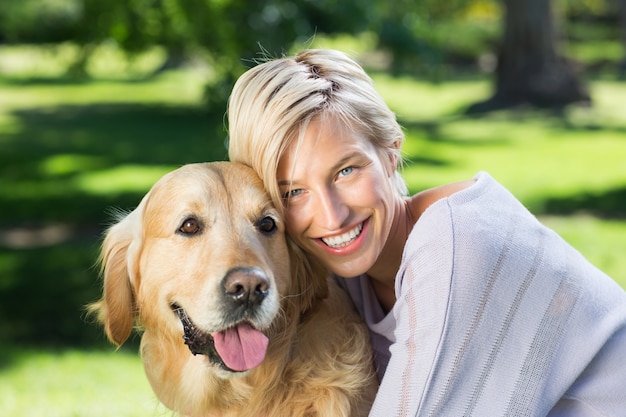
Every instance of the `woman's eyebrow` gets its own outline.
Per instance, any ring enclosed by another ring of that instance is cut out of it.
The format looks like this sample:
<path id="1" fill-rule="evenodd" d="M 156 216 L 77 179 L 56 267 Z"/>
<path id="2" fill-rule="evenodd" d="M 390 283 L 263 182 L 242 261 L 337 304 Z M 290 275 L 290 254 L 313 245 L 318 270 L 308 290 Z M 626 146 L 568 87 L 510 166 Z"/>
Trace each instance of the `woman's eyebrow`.
<path id="1" fill-rule="evenodd" d="M 353 151 L 343 157 L 330 167 L 330 171 L 333 172 L 337 171 L 345 165 L 349 161 L 362 155 L 362 153 L 358 151 Z M 290 186 L 294 183 L 302 182 L 298 179 L 288 179 L 286 180 L 281 180 L 277 181 L 278 187 Z"/>
<path id="2" fill-rule="evenodd" d="M 349 161 L 362 155 L 359 151 L 354 151 L 346 155 L 335 163 L 331 168 L 332 171 L 336 171 L 343 167 Z"/>

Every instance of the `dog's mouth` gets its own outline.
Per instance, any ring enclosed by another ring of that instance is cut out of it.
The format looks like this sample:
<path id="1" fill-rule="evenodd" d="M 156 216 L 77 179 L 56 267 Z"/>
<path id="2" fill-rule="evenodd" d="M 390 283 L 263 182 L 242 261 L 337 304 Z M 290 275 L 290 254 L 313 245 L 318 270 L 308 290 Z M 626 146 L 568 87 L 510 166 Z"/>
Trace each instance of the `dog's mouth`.
<path id="1" fill-rule="evenodd" d="M 178 316 L 183 325 L 184 332 L 183 339 L 193 355 L 206 355 L 210 362 L 228 371 L 235 372 L 244 372 L 256 367 L 264 360 L 269 340 L 265 334 L 255 328 L 248 321 L 242 321 L 233 326 L 217 332 L 209 333 L 198 328 L 189 317 L 183 308 L 173 303 L 172 309 Z"/>

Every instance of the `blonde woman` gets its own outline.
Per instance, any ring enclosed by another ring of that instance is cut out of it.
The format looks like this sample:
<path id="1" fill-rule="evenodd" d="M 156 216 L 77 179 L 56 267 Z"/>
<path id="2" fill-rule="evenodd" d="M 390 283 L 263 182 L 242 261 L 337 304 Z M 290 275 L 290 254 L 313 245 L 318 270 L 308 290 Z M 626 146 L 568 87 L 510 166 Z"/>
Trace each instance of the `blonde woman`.
<path id="1" fill-rule="evenodd" d="M 335 50 L 308 50 L 291 57 L 270 60 L 248 70 L 235 84 L 229 103 L 229 159 L 248 164 L 261 176 L 274 202 L 283 210 L 290 238 L 315 262 L 319 262 L 337 275 L 369 327 L 381 383 L 371 416 L 623 416 L 626 409 L 626 292 L 526 210 L 520 202 L 487 173 L 478 173 L 473 179 L 426 190 L 410 197 L 398 170 L 404 136 L 395 116 L 374 88 L 372 80 L 355 60 Z"/>

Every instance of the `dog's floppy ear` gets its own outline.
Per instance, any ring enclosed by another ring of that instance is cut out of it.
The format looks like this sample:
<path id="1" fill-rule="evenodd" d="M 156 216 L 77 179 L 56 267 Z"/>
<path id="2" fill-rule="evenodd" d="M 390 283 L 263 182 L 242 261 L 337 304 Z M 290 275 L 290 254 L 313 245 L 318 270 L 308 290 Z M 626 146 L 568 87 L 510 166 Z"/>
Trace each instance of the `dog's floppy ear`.
<path id="1" fill-rule="evenodd" d="M 100 256 L 101 271 L 103 276 L 103 295 L 100 301 L 90 306 L 89 311 L 97 313 L 98 319 L 105 327 L 105 331 L 109 339 L 118 346 L 122 345 L 129 337 L 133 329 L 136 313 L 135 295 L 133 289 L 137 282 L 136 271 L 137 248 L 140 244 L 141 234 L 139 230 L 141 219 L 140 206 L 109 229 L 106 233 Z"/>
<path id="2" fill-rule="evenodd" d="M 288 237 L 287 238 L 291 262 L 292 279 L 296 286 L 296 293 L 299 297 L 300 312 L 304 312 L 313 306 L 316 300 L 323 299 L 328 296 L 328 285 L 327 280 L 329 272 L 320 262 L 311 258 Z"/>

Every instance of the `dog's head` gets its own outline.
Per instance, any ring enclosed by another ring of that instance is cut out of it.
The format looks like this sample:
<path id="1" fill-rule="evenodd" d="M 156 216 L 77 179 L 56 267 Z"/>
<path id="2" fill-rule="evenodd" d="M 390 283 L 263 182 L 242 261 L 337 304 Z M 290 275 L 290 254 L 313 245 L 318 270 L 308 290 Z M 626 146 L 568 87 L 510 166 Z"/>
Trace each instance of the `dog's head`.
<path id="1" fill-rule="evenodd" d="M 120 346 L 127 340 L 136 322 L 145 330 L 176 338 L 177 343 L 186 343 L 191 353 L 206 355 L 212 363 L 228 372 L 244 371 L 255 367 L 263 360 L 268 342 L 281 317 L 285 320 L 285 310 L 298 310 L 297 315 L 309 308 L 315 299 L 325 296 L 325 279 L 285 237 L 284 226 L 256 174 L 244 165 L 228 162 L 186 165 L 166 175 L 155 184 L 136 209 L 121 219 L 107 231 L 102 248 L 101 260 L 104 279 L 103 299 L 94 306 L 110 340 Z"/>

